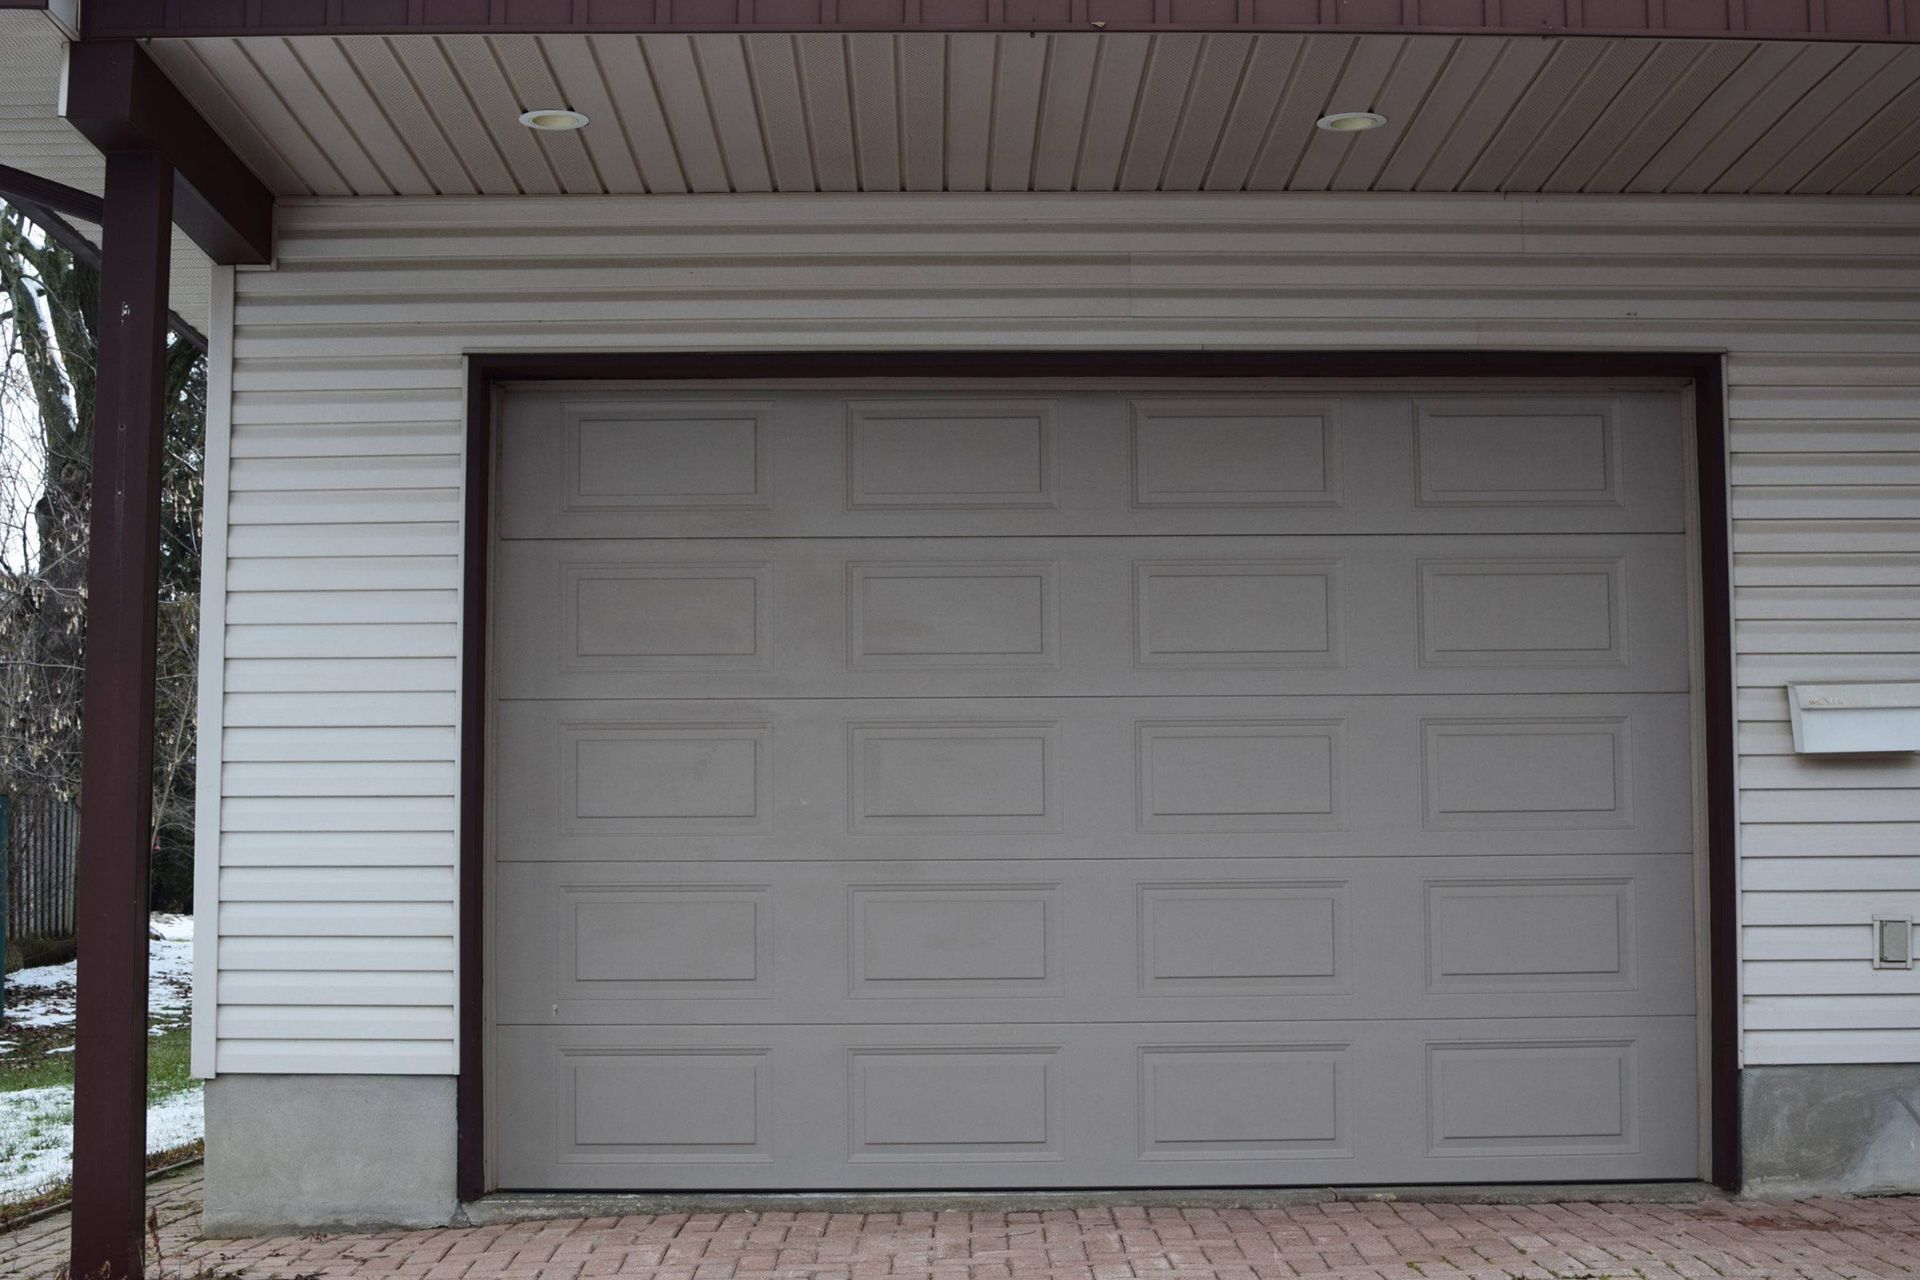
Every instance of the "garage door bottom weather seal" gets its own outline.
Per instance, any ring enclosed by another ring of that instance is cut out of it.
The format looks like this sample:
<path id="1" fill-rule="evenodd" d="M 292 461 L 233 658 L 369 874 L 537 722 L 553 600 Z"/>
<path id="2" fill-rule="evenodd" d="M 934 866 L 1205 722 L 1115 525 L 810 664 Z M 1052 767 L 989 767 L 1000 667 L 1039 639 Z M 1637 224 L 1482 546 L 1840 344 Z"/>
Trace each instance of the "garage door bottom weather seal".
<path id="1" fill-rule="evenodd" d="M 815 1191 L 740 1193 L 494 1192 L 463 1204 L 461 1218 L 469 1226 L 541 1219 L 613 1217 L 681 1213 L 762 1212 L 892 1213 L 901 1212 L 1027 1212 L 1118 1207 L 1256 1209 L 1347 1202 L 1390 1202 L 1478 1204 L 1530 1204 L 1584 1202 L 1688 1203 L 1735 1198 L 1729 1192 L 1701 1180 L 1624 1182 L 1447 1184 L 1402 1186 L 1094 1189 L 1081 1190 Z"/>

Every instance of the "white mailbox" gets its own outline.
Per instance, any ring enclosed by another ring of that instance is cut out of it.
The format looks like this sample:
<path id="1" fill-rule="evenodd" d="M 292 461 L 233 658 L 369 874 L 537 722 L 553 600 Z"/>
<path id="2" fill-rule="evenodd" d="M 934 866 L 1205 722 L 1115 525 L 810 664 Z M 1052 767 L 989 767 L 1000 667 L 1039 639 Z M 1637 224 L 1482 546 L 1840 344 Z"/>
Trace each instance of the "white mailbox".
<path id="1" fill-rule="evenodd" d="M 1866 683 L 1788 685 L 1788 693 L 1794 748 L 1799 754 L 1920 752 L 1920 682 L 1874 682 Z"/>

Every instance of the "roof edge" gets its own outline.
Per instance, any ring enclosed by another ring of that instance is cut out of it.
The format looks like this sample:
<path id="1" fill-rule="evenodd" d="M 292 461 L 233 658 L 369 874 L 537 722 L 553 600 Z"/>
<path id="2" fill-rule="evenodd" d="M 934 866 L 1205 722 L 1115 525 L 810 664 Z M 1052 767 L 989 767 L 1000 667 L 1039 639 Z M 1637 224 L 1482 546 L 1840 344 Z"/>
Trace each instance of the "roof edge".
<path id="1" fill-rule="evenodd" d="M 408 34 L 575 34 L 873 32 L 1043 34 L 1067 32 L 1432 34 L 1525 36 L 1668 37 L 1920 43 L 1920 0 L 723 0 L 304 0 L 255 5 L 229 0 L 87 0 L 83 19 L 88 38 Z"/>

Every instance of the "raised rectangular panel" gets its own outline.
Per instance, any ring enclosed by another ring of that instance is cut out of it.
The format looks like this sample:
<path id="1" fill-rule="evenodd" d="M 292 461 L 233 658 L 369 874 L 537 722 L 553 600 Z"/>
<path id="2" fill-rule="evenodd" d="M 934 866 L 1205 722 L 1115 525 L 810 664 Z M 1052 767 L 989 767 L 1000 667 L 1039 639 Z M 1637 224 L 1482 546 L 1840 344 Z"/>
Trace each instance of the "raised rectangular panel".
<path id="1" fill-rule="evenodd" d="M 1056 995 L 1061 990 L 1059 885 L 966 885 L 854 886 L 849 890 L 851 995 L 858 997 Z"/>
<path id="2" fill-rule="evenodd" d="M 1561 1155 L 1635 1151 L 1639 1145 L 1634 1120 L 1638 1108 L 1635 1045 L 1631 1040 L 1570 1040 L 1530 1042 L 1428 1044 L 1427 1052 L 1431 1156 L 1516 1154 Z"/>
<path id="3" fill-rule="evenodd" d="M 1146 508 L 1249 508 L 1339 505 L 1340 493 L 1335 403 L 1283 398 L 1138 398 L 1131 402 L 1134 505 Z"/>
<path id="4" fill-rule="evenodd" d="M 1428 990 L 1437 993 L 1622 990 L 1635 986 L 1633 881 L 1625 878 L 1430 881 L 1427 886 Z"/>
<path id="5" fill-rule="evenodd" d="M 848 1053 L 852 1160 L 959 1161 L 1056 1160 L 1061 1158 L 1062 1090 L 1060 1051 L 1055 1047 L 855 1048 Z"/>
<path id="6" fill-rule="evenodd" d="M 770 662 L 770 566 L 762 561 L 737 563 L 574 563 L 561 565 L 561 669 L 567 672 L 764 669 Z"/>
<path id="7" fill-rule="evenodd" d="M 1147 995 L 1272 995 L 1335 992 L 1347 989 L 1343 957 L 1347 927 L 1347 885 L 1343 882 L 1223 882 L 1198 884 L 1142 884 L 1138 891 L 1140 987 Z"/>
<path id="8" fill-rule="evenodd" d="M 1248 832 L 1338 828 L 1342 821 L 1341 781 L 1342 721 L 1193 720 L 1140 722 L 1136 727 L 1138 822 L 1142 832 Z"/>
<path id="9" fill-rule="evenodd" d="M 1056 566 L 1051 562 L 1016 563 L 952 562 L 948 563 L 853 563 L 848 568 L 850 663 L 857 669 L 928 669 L 958 667 L 1047 666 L 1056 663 Z"/>
<path id="10" fill-rule="evenodd" d="M 1139 1064 L 1141 1155 L 1143 1159 L 1283 1159 L 1343 1157 L 1350 1155 L 1351 1049 L 1346 1045 L 1157 1045 L 1142 1047 Z"/>
<path id="11" fill-rule="evenodd" d="M 1134 597 L 1137 663 L 1147 667 L 1253 667 L 1339 666 L 1341 659 L 1340 573 L 1336 561 L 1185 560 L 1136 562 Z"/>
<path id="12" fill-rule="evenodd" d="M 1418 502 L 1422 506 L 1622 505 L 1621 466 L 1617 404 L 1613 400 L 1564 398 L 1476 400 L 1437 398 L 1416 400 L 1415 446 Z"/>
<path id="13" fill-rule="evenodd" d="M 1418 567 L 1420 655 L 1423 665 L 1492 667 L 1621 666 L 1625 664 L 1625 565 L 1621 559 L 1574 560 L 1542 557 L 1493 560 L 1421 560 Z"/>
<path id="14" fill-rule="evenodd" d="M 560 887 L 561 914 L 558 941 L 561 981 L 574 999 L 624 999 L 658 997 L 759 996 L 771 993 L 772 910 L 768 886 L 703 885 L 699 886 L 575 884 Z"/>
<path id="15" fill-rule="evenodd" d="M 868 722 L 849 725 L 850 827 L 855 832 L 1030 832 L 1058 830 L 1059 820 L 1056 783 L 1058 726 L 1055 722 Z"/>
<path id="16" fill-rule="evenodd" d="M 771 1078 L 769 1050 L 665 1048 L 562 1048 L 561 1125 L 556 1159 L 563 1164 L 615 1163 L 760 1162 L 771 1160 Z"/>
<path id="17" fill-rule="evenodd" d="M 770 815 L 770 724 L 563 723 L 559 732 L 561 759 L 561 826 L 566 833 L 588 835 L 742 834 L 766 831 Z"/>
<path id="18" fill-rule="evenodd" d="M 772 504 L 770 463 L 772 406 L 765 402 L 696 401 L 683 403 L 590 401 L 566 405 L 564 417 L 561 509 L 568 512 L 653 511 L 769 508 Z"/>
<path id="19" fill-rule="evenodd" d="M 1632 820 L 1628 755 L 1630 736 L 1626 717 L 1542 718 L 1436 718 L 1423 720 L 1424 825 L 1429 829 L 1478 830 L 1529 828 L 1565 829 L 1631 826 Z"/>
<path id="20" fill-rule="evenodd" d="M 1046 508 L 1054 506 L 1055 404 L 1049 400 L 925 399 L 847 403 L 847 506 L 849 510 Z"/>

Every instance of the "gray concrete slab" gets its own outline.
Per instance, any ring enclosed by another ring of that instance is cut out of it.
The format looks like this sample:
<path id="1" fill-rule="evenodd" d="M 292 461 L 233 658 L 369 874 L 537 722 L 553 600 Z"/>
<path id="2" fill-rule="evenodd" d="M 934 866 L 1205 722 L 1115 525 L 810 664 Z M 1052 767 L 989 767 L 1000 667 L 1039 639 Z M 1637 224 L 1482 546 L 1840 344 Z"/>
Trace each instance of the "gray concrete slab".
<path id="1" fill-rule="evenodd" d="M 1752 1066 L 1742 1072 L 1742 1132 L 1745 1193 L 1752 1195 L 1895 1194 L 1920 1190 L 1920 1064 Z"/>
<path id="2" fill-rule="evenodd" d="M 455 1081 L 448 1077 L 277 1075 L 226 1075 L 206 1082 L 206 1235 L 231 1237 L 298 1229 L 443 1226 L 453 1221 L 457 1208 L 455 1169 Z"/>

